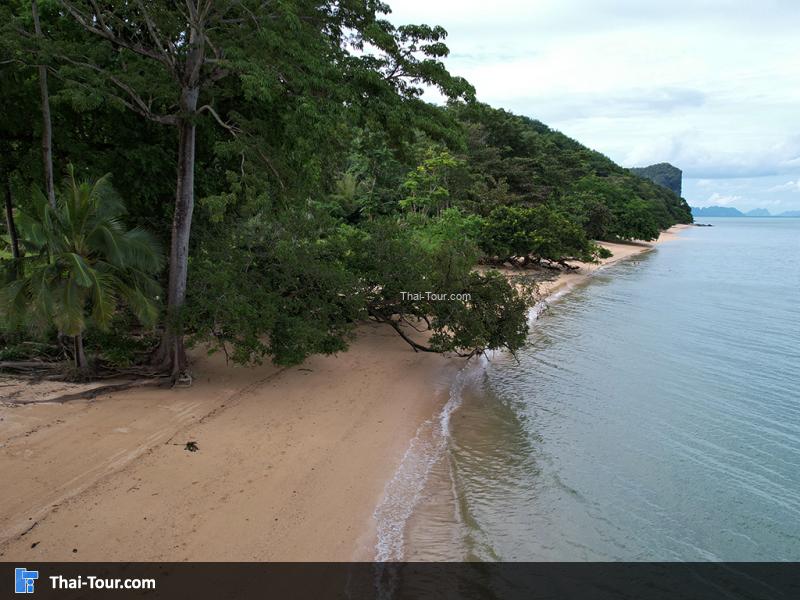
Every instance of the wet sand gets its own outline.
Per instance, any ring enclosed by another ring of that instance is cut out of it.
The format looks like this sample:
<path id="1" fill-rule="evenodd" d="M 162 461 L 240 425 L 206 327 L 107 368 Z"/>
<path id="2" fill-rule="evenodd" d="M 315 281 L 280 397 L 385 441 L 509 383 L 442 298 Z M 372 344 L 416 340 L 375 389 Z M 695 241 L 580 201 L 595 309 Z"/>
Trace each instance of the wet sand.
<path id="1" fill-rule="evenodd" d="M 88 399 L 53 404 L 53 389 L 43 391 L 8 380 L 0 390 L 0 470 L 8 484 L 0 488 L 0 556 L 3 560 L 96 561 L 334 561 L 371 560 L 375 554 L 374 510 L 420 425 L 435 415 L 447 400 L 449 385 L 464 360 L 414 352 L 387 326 L 364 325 L 349 351 L 337 356 L 312 358 L 300 367 L 283 369 L 270 365 L 248 368 L 227 366 L 221 356 L 195 358 L 195 385 L 186 389 L 143 388 Z M 599 267 L 651 249 L 652 245 L 608 244 L 615 256 L 598 265 L 585 265 L 541 286 L 545 295 L 579 283 Z M 672 240 L 681 226 L 664 233 L 659 241 Z M 197 451 L 187 450 L 187 442 L 196 442 Z"/>

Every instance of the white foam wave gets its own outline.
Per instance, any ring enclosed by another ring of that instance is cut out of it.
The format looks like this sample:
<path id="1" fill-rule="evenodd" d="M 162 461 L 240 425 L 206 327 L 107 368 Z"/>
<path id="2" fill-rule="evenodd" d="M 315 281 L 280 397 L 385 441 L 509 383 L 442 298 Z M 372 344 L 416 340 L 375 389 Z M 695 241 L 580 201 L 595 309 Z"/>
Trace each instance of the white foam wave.
<path id="1" fill-rule="evenodd" d="M 483 372 L 488 359 L 481 357 L 476 360 L 468 362 L 457 374 L 450 388 L 448 400 L 437 415 L 420 426 L 405 453 L 397 472 L 385 487 L 382 502 L 375 508 L 374 515 L 377 525 L 377 539 L 375 560 L 379 562 L 402 561 L 404 557 L 404 534 L 407 523 L 421 497 L 433 467 L 444 455 L 448 447 L 450 432 L 450 418 L 453 413 L 462 404 L 462 392 L 465 387 Z"/>

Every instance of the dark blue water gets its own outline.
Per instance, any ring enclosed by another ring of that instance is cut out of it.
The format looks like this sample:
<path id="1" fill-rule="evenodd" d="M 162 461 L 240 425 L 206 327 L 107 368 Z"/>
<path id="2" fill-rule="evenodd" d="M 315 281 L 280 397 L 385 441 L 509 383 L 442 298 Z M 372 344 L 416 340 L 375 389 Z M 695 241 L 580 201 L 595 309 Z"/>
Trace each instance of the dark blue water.
<path id="1" fill-rule="evenodd" d="M 647 255 L 600 270 L 591 282 L 554 303 L 534 324 L 529 346 L 517 358 L 495 357 L 480 382 L 464 392 L 462 405 L 451 417 L 449 455 L 432 477 L 427 491 L 407 529 L 408 558 L 497 560 L 800 560 L 800 219 L 705 219 L 713 228 L 691 228 Z"/>

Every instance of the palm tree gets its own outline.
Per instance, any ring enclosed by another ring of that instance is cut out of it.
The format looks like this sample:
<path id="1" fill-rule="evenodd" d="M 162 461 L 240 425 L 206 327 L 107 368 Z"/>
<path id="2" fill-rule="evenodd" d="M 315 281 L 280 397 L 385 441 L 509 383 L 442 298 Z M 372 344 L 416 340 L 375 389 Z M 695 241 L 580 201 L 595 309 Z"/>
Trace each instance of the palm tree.
<path id="1" fill-rule="evenodd" d="M 159 315 L 157 302 L 161 287 L 153 277 L 164 267 L 164 258 L 158 243 L 148 232 L 139 228 L 127 229 L 122 220 L 125 208 L 106 175 L 94 182 L 76 182 L 74 170 L 70 165 L 68 175 L 54 208 L 40 190 L 34 190 L 30 211 L 20 211 L 18 221 L 20 236 L 27 251 L 13 278 L 3 291 L 3 300 L 9 313 L 23 315 L 39 326 L 55 325 L 60 332 L 73 338 L 75 367 L 83 371 L 88 365 L 83 346 L 83 334 L 89 321 L 101 329 L 107 329 L 120 303 L 124 302 L 144 326 L 154 325 Z"/>

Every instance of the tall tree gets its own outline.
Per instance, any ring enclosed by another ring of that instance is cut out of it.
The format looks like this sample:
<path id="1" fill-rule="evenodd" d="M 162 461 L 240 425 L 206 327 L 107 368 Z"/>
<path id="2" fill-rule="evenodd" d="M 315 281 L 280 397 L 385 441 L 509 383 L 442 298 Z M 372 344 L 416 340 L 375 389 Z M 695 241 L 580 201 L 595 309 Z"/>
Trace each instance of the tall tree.
<path id="1" fill-rule="evenodd" d="M 37 65 L 39 81 L 42 124 L 42 136 L 41 146 L 42 152 L 46 194 L 51 207 L 56 207 L 53 159 L 52 138 L 52 124 L 47 73 L 47 67 L 43 64 Z M 36 39 L 41 42 L 43 36 L 40 21 L 38 4 L 37 0 L 31 0 L 31 9 Z"/>
<path id="2" fill-rule="evenodd" d="M 472 93 L 465 81 L 449 76 L 439 59 L 448 53 L 442 41 L 447 33 L 439 27 L 411 26 L 396 28 L 379 16 L 389 11 L 388 6 L 376 0 L 265 2 L 258 0 L 188 0 L 172 3 L 150 0 L 114 0 L 106 2 L 59 0 L 61 7 L 86 31 L 111 45 L 114 56 L 95 59 L 87 44 L 61 55 L 63 61 L 81 71 L 84 84 L 104 83 L 107 92 L 123 105 L 150 120 L 178 129 L 177 176 L 169 266 L 168 299 L 168 323 L 159 357 L 176 378 L 181 377 L 187 366 L 180 320 L 186 296 L 190 237 L 195 199 L 196 128 L 200 113 L 209 113 L 226 131 L 258 144 L 260 131 L 244 131 L 223 119 L 215 106 L 215 92 L 221 80 L 234 76 L 243 95 L 266 106 L 283 91 L 313 100 L 325 96 L 340 105 L 388 104 L 398 100 L 419 102 L 421 84 L 437 84 L 450 98 Z M 314 114 L 306 115 L 308 129 L 314 128 Z M 256 151 L 271 169 L 271 159 Z"/>

